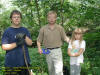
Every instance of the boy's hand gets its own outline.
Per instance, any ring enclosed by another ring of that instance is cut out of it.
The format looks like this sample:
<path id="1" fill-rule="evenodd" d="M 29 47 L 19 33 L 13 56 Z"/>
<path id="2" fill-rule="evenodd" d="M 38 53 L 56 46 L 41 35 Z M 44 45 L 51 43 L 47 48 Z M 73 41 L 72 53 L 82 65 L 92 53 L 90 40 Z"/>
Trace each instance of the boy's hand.
<path id="1" fill-rule="evenodd" d="M 17 46 L 22 45 L 24 45 L 25 41 L 24 39 L 17 39 L 16 44 Z"/>
<path id="2" fill-rule="evenodd" d="M 15 37 L 16 39 L 16 44 L 17 46 L 22 45 L 24 45 L 26 36 L 26 34 L 22 33 L 18 33 L 18 35 L 17 33 Z"/>
<path id="3" fill-rule="evenodd" d="M 25 39 L 26 38 L 26 34 L 24 33 L 20 33 L 16 34 L 15 38 L 18 39 Z"/>

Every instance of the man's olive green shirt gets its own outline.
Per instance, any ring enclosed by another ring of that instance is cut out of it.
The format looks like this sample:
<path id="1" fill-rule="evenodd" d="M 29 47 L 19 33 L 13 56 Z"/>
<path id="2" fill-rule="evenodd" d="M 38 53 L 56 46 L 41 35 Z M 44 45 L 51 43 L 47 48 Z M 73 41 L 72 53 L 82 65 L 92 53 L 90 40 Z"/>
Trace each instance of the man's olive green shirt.
<path id="1" fill-rule="evenodd" d="M 43 26 L 40 30 L 39 35 L 37 39 L 38 42 L 43 43 L 44 47 L 47 48 L 52 48 L 61 47 L 63 43 L 64 40 L 65 42 L 66 36 L 66 35 L 63 27 L 59 25 L 55 24 L 54 28 L 52 29 L 48 26 L 50 25 Z"/>

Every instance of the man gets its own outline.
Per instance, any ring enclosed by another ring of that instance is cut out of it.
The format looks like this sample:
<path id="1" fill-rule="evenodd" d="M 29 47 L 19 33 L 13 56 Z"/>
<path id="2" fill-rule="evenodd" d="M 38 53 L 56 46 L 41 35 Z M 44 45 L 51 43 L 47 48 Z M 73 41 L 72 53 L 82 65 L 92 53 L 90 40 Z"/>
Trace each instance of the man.
<path id="1" fill-rule="evenodd" d="M 10 15 L 11 23 L 12 23 L 11 27 L 10 27 L 4 31 L 4 33 L 2 37 L 2 49 L 6 51 L 5 60 L 5 64 L 6 70 L 5 74 L 8 75 L 29 75 L 29 73 L 27 69 L 25 68 L 20 68 L 22 67 L 26 67 L 24 56 L 23 50 L 22 46 L 24 46 L 25 53 L 26 55 L 26 59 L 28 63 L 29 64 L 30 64 L 30 60 L 28 50 L 27 45 L 31 46 L 32 44 L 32 42 L 29 31 L 25 28 L 23 27 L 21 27 L 20 22 L 21 24 L 22 14 L 17 10 L 13 10 Z"/>
<path id="2" fill-rule="evenodd" d="M 46 55 L 46 60 L 48 65 L 49 75 L 63 75 L 63 63 L 62 54 L 61 47 L 63 43 L 63 41 L 64 41 L 68 42 L 69 40 L 69 39 L 66 35 L 64 31 L 63 27 L 61 27 L 61 26 L 56 24 L 56 20 L 57 16 L 56 12 L 52 11 L 48 12 L 48 17 L 47 15 L 48 23 L 50 23 L 40 29 L 40 31 L 39 35 L 37 39 L 37 44 L 39 53 L 41 54 L 42 53 L 41 46 L 42 42 L 45 48 L 50 50 L 50 53 Z"/>

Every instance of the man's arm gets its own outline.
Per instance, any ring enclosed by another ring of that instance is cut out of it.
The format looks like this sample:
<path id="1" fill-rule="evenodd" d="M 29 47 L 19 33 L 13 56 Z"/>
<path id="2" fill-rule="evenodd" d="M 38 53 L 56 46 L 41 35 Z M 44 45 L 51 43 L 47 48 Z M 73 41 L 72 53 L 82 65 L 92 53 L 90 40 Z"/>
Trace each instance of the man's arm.
<path id="1" fill-rule="evenodd" d="M 65 40 L 68 44 L 70 42 L 70 38 L 66 36 Z"/>
<path id="2" fill-rule="evenodd" d="M 2 49 L 5 50 L 11 50 L 17 47 L 16 43 L 12 43 L 10 44 L 2 44 Z"/>
<path id="3" fill-rule="evenodd" d="M 38 51 L 41 55 L 42 54 L 41 43 L 38 41 L 37 40 Z"/>
<path id="4" fill-rule="evenodd" d="M 42 53 L 41 44 L 43 40 L 43 34 L 44 36 L 43 32 L 43 28 L 41 28 L 38 36 L 37 41 L 38 51 L 41 55 Z"/>
<path id="5" fill-rule="evenodd" d="M 32 40 L 28 37 L 26 35 L 25 41 L 27 45 L 31 46 L 32 44 Z"/>
<path id="6" fill-rule="evenodd" d="M 61 27 L 61 36 L 64 41 L 68 43 L 70 42 L 70 38 L 66 36 L 66 34 L 63 27 Z"/>

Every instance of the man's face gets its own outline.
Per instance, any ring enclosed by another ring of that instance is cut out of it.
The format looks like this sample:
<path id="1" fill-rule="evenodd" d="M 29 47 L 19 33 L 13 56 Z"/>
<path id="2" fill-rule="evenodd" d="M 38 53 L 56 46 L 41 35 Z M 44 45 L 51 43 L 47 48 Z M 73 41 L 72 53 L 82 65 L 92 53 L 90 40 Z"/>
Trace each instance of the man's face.
<path id="1" fill-rule="evenodd" d="M 54 14 L 49 14 L 47 18 L 48 18 L 49 25 L 50 24 L 55 24 L 56 20 L 56 15 Z"/>
<path id="2" fill-rule="evenodd" d="M 14 15 L 13 13 L 11 20 L 14 25 L 19 25 L 21 20 L 21 19 L 20 15 L 15 13 Z"/>

